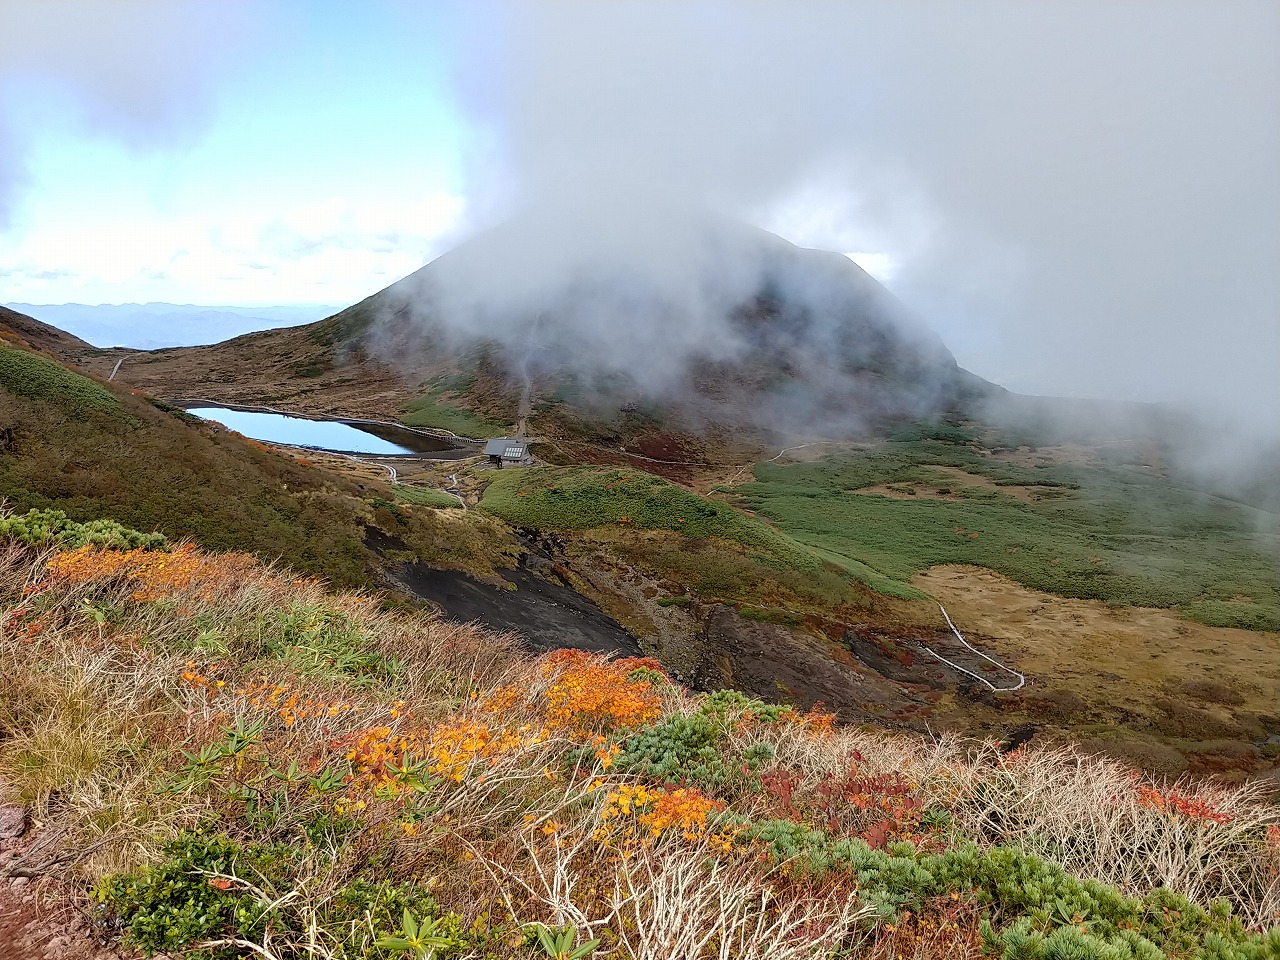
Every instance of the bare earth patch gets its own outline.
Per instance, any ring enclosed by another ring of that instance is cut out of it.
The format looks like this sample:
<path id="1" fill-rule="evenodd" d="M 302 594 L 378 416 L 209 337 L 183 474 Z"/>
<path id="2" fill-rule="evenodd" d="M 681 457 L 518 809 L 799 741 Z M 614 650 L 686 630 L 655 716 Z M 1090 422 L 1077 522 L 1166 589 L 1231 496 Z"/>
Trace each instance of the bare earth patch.
<path id="1" fill-rule="evenodd" d="M 45 876 L 27 876 L 28 858 L 37 847 L 42 828 L 40 824 L 31 823 L 24 810 L 21 822 L 15 829 L 0 829 L 0 960 L 119 960 L 120 954 L 98 942 L 85 915 L 75 908 L 69 890 L 55 879 Z M 23 809 L 16 805 L 3 805 L 5 826 L 11 825 L 7 815 Z M 0 798 L 8 793 L 7 784 L 0 782 Z"/>
<path id="2" fill-rule="evenodd" d="M 994 491 L 1024 502 L 1036 502 L 1046 498 L 1062 495 L 1059 488 L 1039 486 L 998 484 L 993 478 L 969 472 L 957 467 L 930 464 L 926 469 L 930 475 L 938 476 L 934 482 L 917 481 L 869 486 L 849 491 L 854 494 L 883 496 L 893 499 L 931 499 L 954 501 L 961 499 L 957 491 L 964 488 L 973 488 Z"/>

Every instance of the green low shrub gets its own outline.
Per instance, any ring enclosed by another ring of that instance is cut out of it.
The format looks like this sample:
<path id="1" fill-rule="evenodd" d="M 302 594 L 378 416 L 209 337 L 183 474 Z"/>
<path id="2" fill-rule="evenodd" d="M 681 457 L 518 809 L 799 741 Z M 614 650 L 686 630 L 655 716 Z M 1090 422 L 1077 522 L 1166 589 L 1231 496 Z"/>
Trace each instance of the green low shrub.
<path id="1" fill-rule="evenodd" d="M 107 548 L 125 550 L 137 548 L 160 549 L 167 544 L 166 536 L 159 533 L 143 533 L 108 519 L 98 519 L 82 522 L 71 520 L 64 511 L 53 509 L 33 509 L 24 514 L 0 518 L 0 536 L 16 539 L 30 546 L 42 546 L 52 544 L 65 548 L 75 548 L 90 544 Z"/>
<path id="2" fill-rule="evenodd" d="M 189 831 L 165 846 L 161 864 L 103 879 L 95 891 L 100 923 L 123 934 L 123 942 L 149 956 L 161 951 L 174 953 L 218 940 L 235 939 L 260 943 L 269 925 L 278 957 L 310 957 L 304 949 L 290 949 L 288 943 L 304 941 L 310 920 L 300 908 L 303 899 L 284 896 L 299 889 L 298 880 L 305 858 L 327 856 L 322 850 L 285 844 L 240 843 L 222 834 Z M 405 911 L 422 920 L 431 920 L 441 943 L 437 957 L 472 956 L 501 931 L 490 931 L 486 923 L 470 925 L 457 914 L 443 913 L 428 892 L 411 883 L 377 882 L 357 878 L 320 899 L 314 905 L 314 923 L 335 940 L 330 957 L 392 957 L 395 952 L 374 947 L 378 938 L 398 934 Z M 219 959 L 246 956 L 241 946 L 207 948 L 195 955 Z"/>
<path id="3" fill-rule="evenodd" d="M 150 956 L 157 952 L 179 950 L 197 943 L 224 938 L 231 935 L 259 941 L 273 914 L 262 900 L 236 882 L 228 883 L 218 877 L 244 878 L 270 896 L 290 889 L 290 874 L 298 852 L 287 845 L 241 845 L 222 834 L 186 833 L 166 845 L 161 864 L 132 873 L 105 878 L 95 891 L 105 925 L 124 931 L 124 942 Z M 211 957 L 234 957 L 240 952 L 229 948 L 212 951 Z"/>
<path id="4" fill-rule="evenodd" d="M 722 730 L 726 729 L 735 721 L 747 715 L 757 722 L 773 723 L 794 716 L 796 711 L 794 707 L 784 704 L 771 704 L 731 689 L 724 689 L 704 694 L 699 700 L 699 714 L 717 723 Z"/>
<path id="5" fill-rule="evenodd" d="M 111 391 L 95 381 L 71 371 L 57 363 L 26 351 L 0 346 L 0 385 L 8 392 L 32 399 L 51 401 L 69 412 L 82 413 L 89 411 L 119 412 L 119 401 Z"/>
<path id="6" fill-rule="evenodd" d="M 442 429 L 459 436 L 475 439 L 503 435 L 509 426 L 461 405 L 443 401 L 428 395 L 411 402 L 404 410 L 400 418 L 406 426 Z"/>

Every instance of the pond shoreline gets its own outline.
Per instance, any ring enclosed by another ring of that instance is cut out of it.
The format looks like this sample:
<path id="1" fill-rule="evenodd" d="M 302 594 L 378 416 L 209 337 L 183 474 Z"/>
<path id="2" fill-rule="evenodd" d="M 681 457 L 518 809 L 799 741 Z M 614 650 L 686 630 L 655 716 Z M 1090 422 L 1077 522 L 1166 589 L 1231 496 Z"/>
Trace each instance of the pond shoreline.
<path id="1" fill-rule="evenodd" d="M 164 401 L 186 411 L 198 409 L 216 409 L 253 414 L 259 414 L 318 423 L 341 424 L 402 448 L 405 452 L 377 452 L 253 437 L 255 441 L 283 447 L 348 455 L 396 459 L 460 460 L 477 455 L 485 440 L 461 437 L 449 431 L 436 428 L 415 428 L 396 422 L 350 417 L 329 417 L 280 409 L 261 404 L 234 403 L 207 398 L 177 398 Z M 412 449 L 425 440 L 437 444 L 449 444 L 436 449 Z M 247 436 L 243 430 L 235 430 Z"/>

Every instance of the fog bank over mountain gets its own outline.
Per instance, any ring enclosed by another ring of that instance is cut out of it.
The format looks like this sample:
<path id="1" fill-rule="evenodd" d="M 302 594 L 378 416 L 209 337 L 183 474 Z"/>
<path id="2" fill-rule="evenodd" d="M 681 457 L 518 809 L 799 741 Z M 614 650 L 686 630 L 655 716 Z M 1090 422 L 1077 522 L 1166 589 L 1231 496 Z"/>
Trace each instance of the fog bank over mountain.
<path id="1" fill-rule="evenodd" d="M 525 400 L 572 396 L 574 406 L 610 418 L 637 405 L 678 417 L 695 432 L 724 425 L 855 437 L 874 425 L 951 410 L 966 391 L 980 386 L 960 370 L 942 341 L 860 268 L 840 253 L 802 249 L 758 228 L 686 208 L 648 207 L 629 220 L 601 220 L 590 210 L 566 203 L 528 209 L 468 241 L 352 310 L 376 322 L 365 345 L 412 375 L 415 364 L 483 352 L 497 362 L 508 384 L 523 389 Z"/>
<path id="2" fill-rule="evenodd" d="M 1280 434 L 1280 178 L 1280 8 L 1266 2 L 1119 3 L 502 4 L 491 34 L 472 34 L 456 85 L 484 140 L 469 168 L 472 213 L 491 224 L 522 204 L 571 204 L 606 228 L 643 234 L 649 207 L 703 208 L 752 219 L 802 246 L 883 252 L 894 260 L 893 292 L 939 333 L 965 367 L 1023 392 L 1147 401 L 1177 401 L 1257 434 Z"/>
<path id="3" fill-rule="evenodd" d="M 83 195 L 65 229 L 57 218 L 40 257 L 14 267 L 55 285 L 66 266 L 55 254 L 80 228 L 102 248 L 72 267 L 142 278 L 164 271 L 187 246 L 186 228 L 158 241 L 152 224 L 129 224 L 137 203 L 167 207 L 186 188 L 209 206 L 189 222 L 210 226 L 183 274 L 211 285 L 277 269 L 286 277 L 290 260 L 348 267 L 378 242 L 389 251 L 445 249 L 529 206 L 562 207 L 588 224 L 548 234 L 561 251 L 518 249 L 493 271 L 495 290 L 527 262 L 582 262 L 600 235 L 666 236 L 671 252 L 688 247 L 652 214 L 670 208 L 744 220 L 805 247 L 871 253 L 892 266 L 891 291 L 950 347 L 963 367 L 1024 393 L 1185 404 L 1213 422 L 1266 437 L 1280 428 L 1280 6 L 1272 0 L 1122 0 L 781 2 L 555 2 L 379 3 L 312 14 L 308 6 L 284 3 L 0 3 L 0 230 L 14 231 L 41 210 L 22 201 L 45 183 L 53 210 L 68 205 L 55 187 L 89 182 L 98 171 L 56 170 L 52 159 L 88 155 L 91 143 L 112 142 L 153 162 L 120 164 L 120 171 L 180 169 L 183 154 L 199 155 L 231 105 L 252 103 L 270 136 L 253 137 L 240 173 L 122 190 L 110 179 Z M 342 191 L 384 177 L 394 185 L 389 207 L 414 210 L 446 188 L 467 229 L 445 238 L 440 216 L 358 231 L 360 203 Z M 221 219 L 240 192 L 269 198 L 325 158 L 344 165 L 284 215 L 286 244 L 275 222 L 238 231 Z M 459 181 L 429 186 L 399 169 L 389 174 L 358 147 L 432 166 L 423 139 L 458 157 Z M 336 103 L 354 89 L 374 129 L 360 128 Z M 603 350 L 638 335 L 634 311 L 621 312 L 622 337 L 601 336 Z M 291 117 L 315 119 L 323 138 L 294 135 Z M 369 294 L 407 267 L 397 258 L 395 272 L 367 274 Z M 375 140 L 385 131 L 429 133 L 415 141 Z M 96 212 L 98 198 L 139 198 Z M 332 198 L 337 217 L 310 211 Z"/>

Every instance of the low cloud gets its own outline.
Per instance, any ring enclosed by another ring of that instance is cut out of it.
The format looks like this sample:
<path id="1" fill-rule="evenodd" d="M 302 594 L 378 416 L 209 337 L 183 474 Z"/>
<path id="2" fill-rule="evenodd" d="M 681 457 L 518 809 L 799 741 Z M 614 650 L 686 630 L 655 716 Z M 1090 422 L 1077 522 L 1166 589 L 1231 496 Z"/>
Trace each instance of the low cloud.
<path id="1" fill-rule="evenodd" d="M 169 0 L 102 0 L 86 4 L 78 0 L 0 1 L 0 231 L 10 226 L 20 187 L 27 177 L 26 158 L 44 125 L 66 123 L 140 151 L 189 143 L 205 128 L 215 107 L 214 92 L 217 81 L 234 62 L 263 40 L 266 22 L 261 8 L 245 4 L 173 2 Z"/>
<path id="2" fill-rule="evenodd" d="M 469 198 L 495 222 L 520 207 L 561 211 L 519 242 L 494 250 L 473 288 L 501 304 L 527 285 L 565 283 L 581 267 L 612 256 L 619 269 L 659 271 L 660 286 L 689 294 L 683 319 L 600 308 L 580 339 L 582 350 L 627 357 L 646 334 L 665 347 L 658 375 L 709 349 L 733 353 L 734 342 L 700 323 L 708 304 L 693 267 L 707 258 L 678 224 L 701 222 L 699 215 L 748 218 L 805 245 L 882 253 L 894 261 L 893 290 L 978 373 L 1025 391 L 1146 401 L 1177 401 L 1261 435 L 1280 431 L 1280 274 L 1280 66 L 1276 56 L 1280 9 L 1267 1 L 1130 3 L 723 3 L 497 4 L 477 7 L 457 75 L 459 95 L 485 148 L 470 167 Z M 479 333 L 519 339 L 510 310 L 467 310 Z"/>

